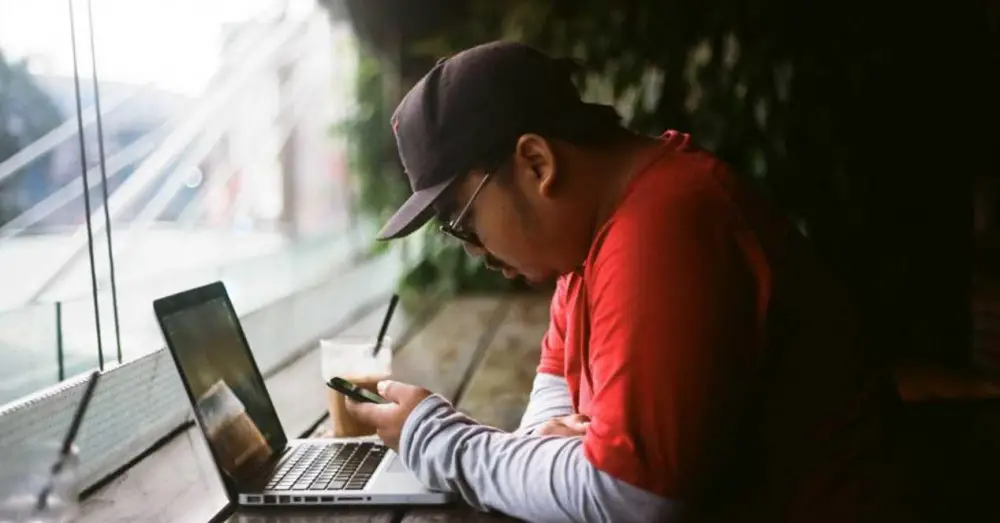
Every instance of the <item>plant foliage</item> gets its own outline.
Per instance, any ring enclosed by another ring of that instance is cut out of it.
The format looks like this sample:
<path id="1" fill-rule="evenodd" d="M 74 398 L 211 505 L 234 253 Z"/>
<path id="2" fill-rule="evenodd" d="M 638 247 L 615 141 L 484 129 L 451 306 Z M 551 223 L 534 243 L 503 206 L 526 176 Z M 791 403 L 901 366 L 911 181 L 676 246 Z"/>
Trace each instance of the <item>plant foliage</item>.
<path id="1" fill-rule="evenodd" d="M 578 81 L 588 99 L 614 104 L 633 130 L 654 134 L 670 128 L 691 132 L 696 140 L 754 180 L 811 239 L 819 253 L 857 292 L 869 323 L 883 345 L 920 344 L 929 348 L 960 343 L 967 322 L 969 173 L 997 172 L 996 134 L 983 132 L 997 116 L 998 12 L 986 2 L 961 2 L 947 5 L 860 1 L 816 2 L 731 0 L 707 4 L 693 0 L 471 0 L 449 3 L 464 13 L 439 26 L 407 29 L 402 43 L 403 61 L 427 62 L 479 43 L 501 38 L 525 41 L 554 54 L 576 57 L 585 68 Z M 427 235 L 408 282 L 422 286 L 446 278 L 452 288 L 474 287 L 490 280 L 434 235 Z M 386 198 L 400 198 L 400 178 L 382 177 L 377 190 Z M 414 3 L 381 1 L 393 5 L 398 21 L 417 19 Z M 372 212 L 383 213 L 393 205 L 368 203 Z M 385 117 L 368 123 L 388 127 Z"/>

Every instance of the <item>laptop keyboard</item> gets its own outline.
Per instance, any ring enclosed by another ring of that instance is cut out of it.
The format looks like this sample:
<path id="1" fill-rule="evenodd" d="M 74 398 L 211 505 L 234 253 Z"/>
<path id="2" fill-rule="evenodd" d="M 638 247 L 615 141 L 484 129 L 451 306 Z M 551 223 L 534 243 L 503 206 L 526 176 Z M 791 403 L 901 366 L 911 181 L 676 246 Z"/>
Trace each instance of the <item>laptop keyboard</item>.
<path id="1" fill-rule="evenodd" d="M 360 490 L 365 487 L 388 450 L 386 446 L 373 443 L 350 442 L 319 445 L 299 445 L 290 457 L 281 464 L 265 488 L 269 490 L 282 491 L 326 490 Z"/>

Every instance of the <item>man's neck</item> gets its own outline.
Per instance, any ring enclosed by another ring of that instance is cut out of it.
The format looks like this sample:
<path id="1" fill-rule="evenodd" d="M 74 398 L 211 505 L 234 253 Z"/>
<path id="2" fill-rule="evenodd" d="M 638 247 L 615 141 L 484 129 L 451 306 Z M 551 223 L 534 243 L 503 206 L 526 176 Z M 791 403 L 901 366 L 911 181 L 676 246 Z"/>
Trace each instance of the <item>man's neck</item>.
<path id="1" fill-rule="evenodd" d="M 629 184 L 635 176 L 645 169 L 662 145 L 660 140 L 646 136 L 632 135 L 613 147 L 601 152 L 599 161 L 595 162 L 595 168 L 592 174 L 593 185 L 596 207 L 594 233 L 596 233 L 611 216 L 618 206 Z"/>

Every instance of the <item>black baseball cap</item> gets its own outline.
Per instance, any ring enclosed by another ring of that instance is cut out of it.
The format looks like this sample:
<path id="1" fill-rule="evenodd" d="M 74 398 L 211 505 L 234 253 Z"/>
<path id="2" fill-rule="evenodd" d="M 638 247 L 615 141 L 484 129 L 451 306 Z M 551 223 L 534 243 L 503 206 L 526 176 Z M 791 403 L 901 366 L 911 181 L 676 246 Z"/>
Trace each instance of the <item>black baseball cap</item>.
<path id="1" fill-rule="evenodd" d="M 476 46 L 439 61 L 404 97 L 392 115 L 391 122 L 401 160 L 413 193 L 382 228 L 377 237 L 381 240 L 401 238 L 417 230 L 434 216 L 433 204 L 453 183 L 503 147 L 513 147 L 519 136 L 531 132 L 554 138 L 569 139 L 591 126 L 618 124 L 619 116 L 613 108 L 603 105 L 583 103 L 571 78 L 575 65 L 572 60 L 550 57 L 530 46 L 514 42 L 497 41 Z"/>

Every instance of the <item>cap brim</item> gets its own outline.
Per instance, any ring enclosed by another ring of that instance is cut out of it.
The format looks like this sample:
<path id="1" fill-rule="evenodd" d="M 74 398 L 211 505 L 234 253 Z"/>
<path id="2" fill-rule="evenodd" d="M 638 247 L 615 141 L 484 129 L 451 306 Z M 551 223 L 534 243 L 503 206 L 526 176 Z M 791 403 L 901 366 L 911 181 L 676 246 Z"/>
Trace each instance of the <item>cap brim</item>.
<path id="1" fill-rule="evenodd" d="M 381 229 L 376 238 L 380 240 L 388 240 L 402 238 L 411 234 L 423 226 L 435 215 L 431 206 L 451 184 L 455 179 L 450 179 L 431 187 L 419 190 L 413 193 Z"/>

